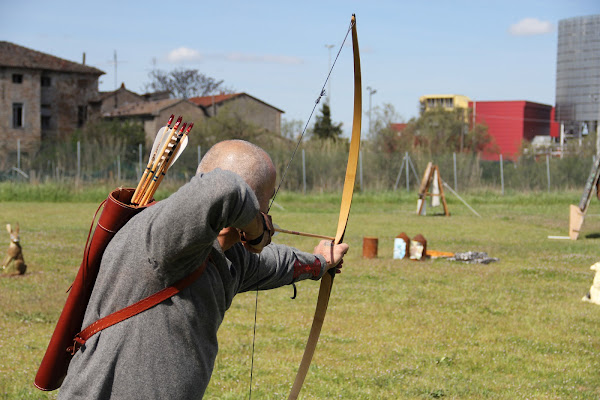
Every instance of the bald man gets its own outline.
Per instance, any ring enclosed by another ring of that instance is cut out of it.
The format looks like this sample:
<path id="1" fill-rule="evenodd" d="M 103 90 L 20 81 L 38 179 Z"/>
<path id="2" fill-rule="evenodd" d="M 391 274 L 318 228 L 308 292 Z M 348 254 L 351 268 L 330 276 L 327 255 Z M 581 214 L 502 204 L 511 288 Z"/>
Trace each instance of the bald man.
<path id="1" fill-rule="evenodd" d="M 272 226 L 266 212 L 275 187 L 276 175 L 272 160 L 262 149 L 245 141 L 235 140 L 218 143 L 205 155 L 194 178 L 168 198 L 148 208 L 131 219 L 115 236 L 106 249 L 84 320 L 83 328 L 103 317 L 157 292 L 190 274 L 208 258 L 207 268 L 196 281 L 173 297 L 144 312 L 110 327 L 92 336 L 74 357 L 59 393 L 59 399 L 201 399 L 209 382 L 218 348 L 217 331 L 235 295 L 244 291 L 276 288 L 306 279 L 319 280 L 330 268 L 338 268 L 349 246 L 321 241 L 311 254 L 287 246 L 271 244 Z"/>

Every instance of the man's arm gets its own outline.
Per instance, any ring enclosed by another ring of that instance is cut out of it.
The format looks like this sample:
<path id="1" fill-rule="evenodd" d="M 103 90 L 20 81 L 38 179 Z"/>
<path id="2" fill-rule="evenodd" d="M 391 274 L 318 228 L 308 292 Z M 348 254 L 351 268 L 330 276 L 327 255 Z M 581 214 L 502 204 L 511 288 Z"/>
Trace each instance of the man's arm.
<path id="1" fill-rule="evenodd" d="M 259 206 L 256 196 L 247 184 L 237 175 L 227 171 L 215 170 L 207 174 L 196 176 L 189 182 L 168 198 L 149 208 L 132 219 L 120 233 L 138 236 L 144 244 L 143 249 L 139 249 L 140 253 L 169 284 L 193 271 L 198 265 L 199 259 L 207 256 L 220 230 L 226 226 L 241 227 L 248 225 L 256 216 Z"/>
<path id="2" fill-rule="evenodd" d="M 232 253 L 237 253 L 235 257 L 245 258 L 245 267 L 238 292 L 260 289 L 261 290 L 274 288 L 290 284 L 301 280 L 308 279 L 319 280 L 330 268 L 341 268 L 341 261 L 348 248 L 347 244 L 331 246 L 331 242 L 321 241 L 315 249 L 313 254 L 301 251 L 292 247 L 276 244 L 272 244 L 264 248 L 260 254 L 252 254 L 240 246 L 236 246 L 228 252 L 228 258 Z M 245 257 L 239 252 L 247 252 Z"/>

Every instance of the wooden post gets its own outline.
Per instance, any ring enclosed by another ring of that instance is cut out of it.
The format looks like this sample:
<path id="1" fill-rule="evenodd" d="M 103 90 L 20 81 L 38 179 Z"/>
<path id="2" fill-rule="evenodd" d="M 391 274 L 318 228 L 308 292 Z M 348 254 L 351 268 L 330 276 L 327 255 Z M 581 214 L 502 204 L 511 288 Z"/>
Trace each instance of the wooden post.
<path id="1" fill-rule="evenodd" d="M 427 166 L 419 188 L 419 196 L 417 208 L 417 215 L 421 215 L 428 196 L 441 196 L 445 216 L 450 216 L 446 201 L 443 187 L 444 183 L 441 177 L 438 166 L 434 164 L 430 161 Z M 439 194 L 431 193 L 429 190 L 430 185 L 432 184 L 434 179 L 437 179 L 437 183 L 439 191 Z"/>
<path id="2" fill-rule="evenodd" d="M 551 183 L 550 176 L 550 167 L 549 154 L 546 154 L 546 160 L 547 172 L 547 176 L 548 192 L 550 192 Z"/>

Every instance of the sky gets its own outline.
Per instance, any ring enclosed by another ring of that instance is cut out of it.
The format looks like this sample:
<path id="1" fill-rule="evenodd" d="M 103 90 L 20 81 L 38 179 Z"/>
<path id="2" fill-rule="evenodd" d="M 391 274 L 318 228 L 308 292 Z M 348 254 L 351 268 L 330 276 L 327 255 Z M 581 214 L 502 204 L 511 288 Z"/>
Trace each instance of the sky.
<path id="1" fill-rule="evenodd" d="M 224 83 L 230 90 L 246 93 L 284 111 L 283 119 L 305 124 L 322 89 L 326 89 L 334 123 L 342 122 L 345 136 L 351 132 L 353 107 L 353 72 L 351 38 L 341 47 L 349 27 L 352 14 L 356 15 L 362 74 L 363 104 L 363 136 L 367 131 L 370 113 L 374 120 L 379 109 L 390 104 L 398 114 L 396 123 L 418 116 L 418 98 L 427 94 L 463 94 L 476 101 L 497 100 L 524 100 L 554 105 L 558 21 L 565 18 L 600 14 L 600 0 L 419 1 L 385 0 L 222 1 L 84 1 L 5 0 L 0 2 L 0 39 L 72 61 L 81 62 L 85 52 L 87 64 L 106 72 L 100 79 L 99 90 L 108 92 L 123 84 L 136 93 L 145 93 L 151 70 L 195 69 Z M 329 83 L 325 84 L 329 69 L 339 51 Z"/>

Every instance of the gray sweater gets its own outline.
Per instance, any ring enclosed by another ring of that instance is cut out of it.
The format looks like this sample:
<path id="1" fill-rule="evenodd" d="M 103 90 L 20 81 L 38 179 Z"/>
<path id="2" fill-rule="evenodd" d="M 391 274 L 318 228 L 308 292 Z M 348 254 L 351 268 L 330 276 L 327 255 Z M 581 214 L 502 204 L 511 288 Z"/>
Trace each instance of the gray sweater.
<path id="1" fill-rule="evenodd" d="M 216 170 L 196 177 L 167 199 L 159 202 L 132 218 L 115 236 L 106 249 L 98 276 L 84 319 L 83 328 L 102 317 L 136 302 L 172 284 L 197 268 L 210 253 L 211 261 L 200 278 L 177 295 L 140 314 L 106 329 L 90 338 L 74 357 L 59 393 L 59 399 L 201 399 L 210 379 L 218 349 L 217 331 L 236 294 L 250 290 L 275 288 L 306 278 L 318 279 L 324 274 L 325 259 L 286 246 L 270 244 L 259 255 L 248 252 L 238 243 L 224 253 L 216 240 L 221 229 L 228 226 L 240 228 L 248 224 L 260 209 L 252 189 L 237 175 L 228 171 Z"/>

